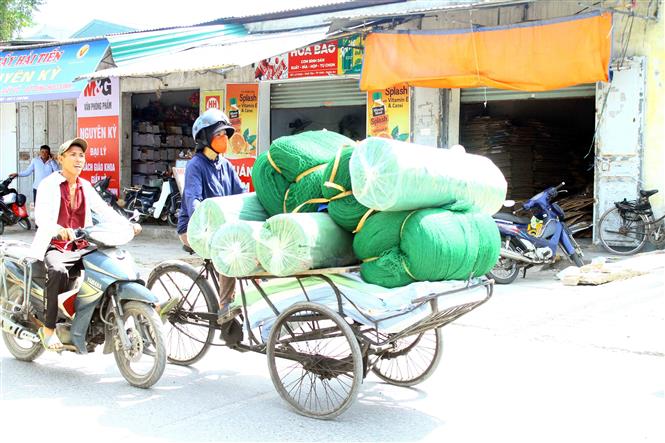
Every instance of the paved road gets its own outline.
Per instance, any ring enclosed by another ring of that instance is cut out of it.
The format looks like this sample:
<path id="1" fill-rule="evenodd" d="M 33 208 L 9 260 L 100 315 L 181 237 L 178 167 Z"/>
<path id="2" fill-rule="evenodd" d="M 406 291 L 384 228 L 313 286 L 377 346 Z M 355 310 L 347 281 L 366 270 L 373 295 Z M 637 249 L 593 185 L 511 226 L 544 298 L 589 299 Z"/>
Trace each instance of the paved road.
<path id="1" fill-rule="evenodd" d="M 272 387 L 264 356 L 216 348 L 191 369 L 168 365 L 162 380 L 151 390 L 137 390 L 125 384 L 111 357 L 96 353 L 86 356 L 45 354 L 31 365 L 16 361 L 0 344 L 0 420 L 4 437 L 24 435 L 35 441 L 108 441 L 177 442 L 230 441 L 324 441 L 573 442 L 620 442 L 665 441 L 663 375 L 665 371 L 665 347 L 662 340 L 665 321 L 665 280 L 661 269 L 650 274 L 597 287 L 565 287 L 555 280 L 553 271 L 533 272 L 509 286 L 498 287 L 491 301 L 444 329 L 445 352 L 438 370 L 430 379 L 414 388 L 399 388 L 382 383 L 374 376 L 367 377 L 355 405 L 336 420 L 325 422 L 304 418 L 292 412 Z M 177 245 L 148 239 L 134 242 L 131 250 L 145 270 L 154 262 L 179 255 Z"/>

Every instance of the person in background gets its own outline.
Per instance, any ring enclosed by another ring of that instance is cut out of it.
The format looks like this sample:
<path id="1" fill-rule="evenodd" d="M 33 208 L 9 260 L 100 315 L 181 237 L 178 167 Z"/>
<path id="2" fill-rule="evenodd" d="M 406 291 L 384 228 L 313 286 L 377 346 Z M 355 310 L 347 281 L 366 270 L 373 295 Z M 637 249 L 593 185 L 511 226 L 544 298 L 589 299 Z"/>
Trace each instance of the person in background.
<path id="1" fill-rule="evenodd" d="M 192 129 L 192 134 L 196 142 L 196 153 L 186 166 L 181 208 L 177 229 L 180 239 L 185 246 L 189 247 L 187 236 L 187 228 L 190 217 L 202 201 L 208 198 L 240 194 L 245 192 L 240 179 L 231 164 L 224 156 L 230 145 L 229 140 L 235 131 L 226 115 L 218 109 L 209 109 L 199 116 L 194 123 Z M 235 294 L 236 279 L 220 275 L 220 285 L 218 323 L 223 324 L 231 320 L 240 312 L 240 307 L 231 307 Z M 160 315 L 164 315 L 174 305 L 171 298 L 162 308 Z"/>
<path id="2" fill-rule="evenodd" d="M 10 174 L 12 178 L 17 176 L 22 177 L 26 177 L 34 173 L 33 186 L 33 202 L 36 202 L 36 196 L 39 185 L 44 178 L 55 172 L 60 170 L 60 168 L 55 160 L 51 156 L 50 148 L 47 144 L 40 147 L 39 155 L 33 159 L 27 168 L 23 171 Z"/>
<path id="3" fill-rule="evenodd" d="M 46 313 L 44 326 L 37 331 L 45 349 L 52 351 L 61 351 L 64 347 L 55 332 L 58 309 L 58 295 L 67 289 L 70 272 L 79 270 L 82 255 L 81 250 L 86 247 L 85 242 L 75 238 L 75 229 L 92 226 L 92 212 L 98 215 L 102 221 L 132 227 L 135 235 L 141 232 L 141 225 L 131 223 L 108 206 L 88 181 L 80 178 L 85 162 L 86 141 L 80 137 L 64 142 L 58 150 L 58 158 L 63 170 L 50 175 L 42 180 L 37 195 L 38 199 L 35 208 L 35 222 L 39 225 L 30 249 L 30 256 L 43 261 L 47 269 L 46 292 Z"/>

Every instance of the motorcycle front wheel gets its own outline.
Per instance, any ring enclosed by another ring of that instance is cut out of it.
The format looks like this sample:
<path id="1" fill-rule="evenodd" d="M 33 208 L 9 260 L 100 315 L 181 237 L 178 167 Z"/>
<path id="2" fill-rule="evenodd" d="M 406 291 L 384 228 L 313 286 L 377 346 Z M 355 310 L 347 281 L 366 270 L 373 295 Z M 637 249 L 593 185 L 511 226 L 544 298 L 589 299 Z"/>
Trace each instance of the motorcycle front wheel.
<path id="1" fill-rule="evenodd" d="M 117 333 L 113 336 L 113 353 L 120 372 L 130 385 L 141 388 L 148 388 L 155 384 L 162 376 L 166 363 L 166 353 L 162 328 L 162 323 L 154 308 L 146 303 L 134 301 L 130 301 L 123 305 L 123 326 L 130 343 L 129 349 L 124 349 L 121 340 Z"/>
<path id="2" fill-rule="evenodd" d="M 31 231 L 31 224 L 30 220 L 26 217 L 25 218 L 21 218 L 18 222 L 18 225 L 24 229 L 29 231 L 30 229 Z"/>

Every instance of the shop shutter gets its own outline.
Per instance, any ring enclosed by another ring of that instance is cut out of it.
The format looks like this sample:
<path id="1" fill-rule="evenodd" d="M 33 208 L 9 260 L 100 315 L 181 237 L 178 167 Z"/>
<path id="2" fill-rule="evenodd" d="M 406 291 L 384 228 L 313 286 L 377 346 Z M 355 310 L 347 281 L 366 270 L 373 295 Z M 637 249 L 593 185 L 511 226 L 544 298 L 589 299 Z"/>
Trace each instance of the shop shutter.
<path id="1" fill-rule="evenodd" d="M 270 93 L 271 101 L 271 109 L 307 108 L 314 107 L 328 107 L 358 105 L 364 106 L 366 102 L 366 92 L 359 90 L 359 80 L 350 79 L 299 81 L 292 81 L 272 84 Z"/>
<path id="2" fill-rule="evenodd" d="M 547 99 L 568 98 L 595 97 L 596 86 L 594 82 L 589 84 L 583 84 L 557 90 L 538 92 L 531 92 L 508 90 L 489 88 L 472 88 L 462 89 L 460 99 L 461 103 L 481 103 L 485 101 L 525 100 L 526 99 Z"/>

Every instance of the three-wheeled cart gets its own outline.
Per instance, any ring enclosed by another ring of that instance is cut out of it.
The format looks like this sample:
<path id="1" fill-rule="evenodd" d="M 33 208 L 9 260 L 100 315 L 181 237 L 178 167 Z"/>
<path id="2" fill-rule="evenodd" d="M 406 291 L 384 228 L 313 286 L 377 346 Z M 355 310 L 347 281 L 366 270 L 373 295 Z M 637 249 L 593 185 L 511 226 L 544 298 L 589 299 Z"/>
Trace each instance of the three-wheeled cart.
<path id="1" fill-rule="evenodd" d="M 364 283 L 357 273 L 358 267 L 317 269 L 286 277 L 259 274 L 238 278 L 242 313 L 233 321 L 217 325 L 219 280 L 210 260 L 205 260 L 199 269 L 182 261 L 164 261 L 151 272 L 147 286 L 160 297 L 181 297 L 177 307 L 169 312 L 166 332 L 169 360 L 174 364 L 189 365 L 203 357 L 220 331 L 226 346 L 239 351 L 252 351 L 266 354 L 272 380 L 281 397 L 299 413 L 314 418 L 329 419 L 341 414 L 353 403 L 364 379 L 370 371 L 388 383 L 401 386 L 411 386 L 422 382 L 434 372 L 440 360 L 443 346 L 441 328 L 486 302 L 492 295 L 493 281 L 483 277 L 462 281 L 414 283 L 404 288 L 388 289 Z"/>

